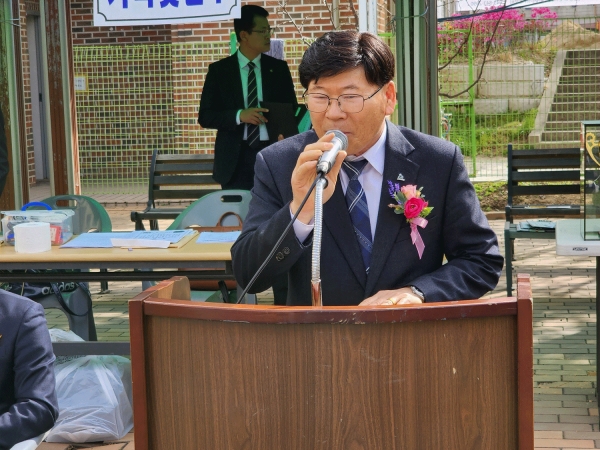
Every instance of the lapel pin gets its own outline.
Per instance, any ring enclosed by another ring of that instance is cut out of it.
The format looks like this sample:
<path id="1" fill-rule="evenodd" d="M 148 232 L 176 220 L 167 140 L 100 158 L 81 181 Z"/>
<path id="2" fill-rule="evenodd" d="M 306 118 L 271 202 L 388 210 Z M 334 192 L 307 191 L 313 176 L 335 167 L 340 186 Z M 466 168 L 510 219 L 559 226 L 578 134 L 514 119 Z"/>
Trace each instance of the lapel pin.
<path id="1" fill-rule="evenodd" d="M 399 173 L 397 179 L 397 181 L 405 181 L 405 179 L 402 173 Z"/>

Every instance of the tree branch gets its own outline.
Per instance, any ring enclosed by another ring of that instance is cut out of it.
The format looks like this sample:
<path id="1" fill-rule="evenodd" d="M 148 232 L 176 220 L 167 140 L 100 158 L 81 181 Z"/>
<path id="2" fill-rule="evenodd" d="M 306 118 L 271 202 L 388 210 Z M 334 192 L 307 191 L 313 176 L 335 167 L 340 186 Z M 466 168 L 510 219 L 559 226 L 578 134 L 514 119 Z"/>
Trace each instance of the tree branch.
<path id="1" fill-rule="evenodd" d="M 352 0 L 348 0 L 349 2 L 350 9 L 353 14 L 355 21 L 355 28 L 358 32 L 359 28 L 359 25 L 358 27 L 359 22 L 359 18 L 358 13 L 354 5 L 354 1 Z"/>
<path id="2" fill-rule="evenodd" d="M 327 0 L 322 0 L 322 3 L 325 8 L 326 8 L 329 14 L 330 20 L 332 24 L 334 30 L 336 30 L 338 29 L 335 24 L 335 19 L 334 14 L 333 7 L 328 4 Z"/>
<path id="3" fill-rule="evenodd" d="M 301 39 L 307 47 L 310 43 L 304 36 L 301 28 L 300 28 L 287 9 L 287 0 L 278 0 L 278 7 L 280 11 L 288 20 L 288 22 L 292 24 L 296 29 Z"/>
<path id="4" fill-rule="evenodd" d="M 475 18 L 472 18 L 471 23 L 470 21 L 469 31 L 466 36 L 466 38 L 461 44 L 457 50 L 452 56 L 446 64 L 445 64 L 440 68 L 438 68 L 438 72 L 442 70 L 452 63 L 452 62 L 458 55 L 461 51 L 463 46 L 468 42 L 469 38 L 472 33 L 473 26 Z M 478 0 L 478 2 L 475 8 L 476 11 L 478 9 L 481 2 L 481 0 Z M 505 4 L 506 6 L 506 2 L 505 0 Z"/>
<path id="5" fill-rule="evenodd" d="M 470 26 L 469 31 L 466 36 L 466 38 L 462 41 L 460 45 L 454 54 L 449 58 L 448 62 L 441 67 L 438 68 L 438 72 L 439 72 L 451 64 L 454 59 L 459 55 L 464 45 L 467 43 L 472 32 L 473 25 L 473 21 L 472 19 Z"/>
<path id="6" fill-rule="evenodd" d="M 439 92 L 439 96 L 447 98 L 455 98 L 467 92 L 474 86 L 478 83 L 481 78 L 484 66 L 494 37 L 498 28 L 504 12 L 502 11 L 501 15 L 499 19 L 496 23 L 491 37 L 487 44 L 487 47 L 484 54 L 482 63 L 476 80 L 470 85 L 462 91 L 452 95 Z"/>

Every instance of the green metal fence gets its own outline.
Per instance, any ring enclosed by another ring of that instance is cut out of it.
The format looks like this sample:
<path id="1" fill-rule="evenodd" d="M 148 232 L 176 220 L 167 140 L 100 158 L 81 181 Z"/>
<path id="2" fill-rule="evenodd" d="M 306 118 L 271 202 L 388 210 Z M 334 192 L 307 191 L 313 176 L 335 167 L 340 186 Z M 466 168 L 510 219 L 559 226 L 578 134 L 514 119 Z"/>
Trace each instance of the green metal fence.
<path id="1" fill-rule="evenodd" d="M 216 42 L 142 45 L 74 47 L 74 71 L 76 79 L 76 106 L 82 191 L 85 195 L 104 194 L 144 194 L 147 189 L 148 170 L 152 153 L 155 148 L 168 153 L 212 153 L 216 131 L 201 129 L 196 120 L 205 76 L 209 64 L 230 54 L 229 42 Z M 306 47 L 302 41 L 285 41 L 284 51 L 294 79 L 298 81 L 297 68 Z M 296 89 L 299 99 L 303 91 L 298 83 Z"/>
<path id="2" fill-rule="evenodd" d="M 578 131 L 581 120 L 600 120 L 600 48 L 599 19 L 593 18 L 578 21 L 559 20 L 541 15 L 532 21 L 515 16 L 439 23 L 439 83 L 442 135 L 461 147 L 471 175 L 475 180 L 502 179 L 506 177 L 506 149 L 509 142 L 517 149 L 536 147 L 578 146 Z M 210 42 L 145 45 L 74 47 L 74 58 L 77 83 L 76 97 L 82 189 L 85 194 L 142 194 L 146 192 L 148 168 L 152 151 L 205 153 L 213 151 L 215 130 L 203 130 L 196 121 L 204 78 L 209 64 L 230 54 L 229 42 L 215 43 Z M 297 68 L 306 47 L 302 40 L 284 41 L 285 57 L 291 69 L 294 80 L 298 80 Z M 298 82 L 296 89 L 299 100 L 303 90 Z M 385 37 L 393 46 L 394 36 Z"/>
<path id="3" fill-rule="evenodd" d="M 444 22 L 438 27 L 440 108 L 442 113 L 441 134 L 461 147 L 472 178 L 480 180 L 505 179 L 507 170 L 506 155 L 507 144 L 512 142 L 514 149 L 561 147 L 577 147 L 580 121 L 600 119 L 600 49 L 600 37 L 597 17 L 576 21 L 555 19 L 547 8 L 540 8 L 535 19 L 526 20 L 520 11 Z"/>
<path id="4" fill-rule="evenodd" d="M 155 148 L 172 148 L 175 133 L 173 109 L 173 77 L 171 73 L 172 47 L 167 45 L 145 46 L 75 47 L 75 76 L 80 90 L 76 90 L 76 104 L 81 177 L 84 193 L 114 193 L 115 188 L 135 193 L 137 182 L 147 176 L 147 152 Z"/>

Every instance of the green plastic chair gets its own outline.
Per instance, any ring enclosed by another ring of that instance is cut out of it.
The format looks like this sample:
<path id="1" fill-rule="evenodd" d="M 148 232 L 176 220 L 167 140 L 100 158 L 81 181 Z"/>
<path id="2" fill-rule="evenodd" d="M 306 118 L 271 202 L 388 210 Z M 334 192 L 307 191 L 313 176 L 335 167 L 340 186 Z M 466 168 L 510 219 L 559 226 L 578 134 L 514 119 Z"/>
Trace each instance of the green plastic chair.
<path id="1" fill-rule="evenodd" d="M 212 227 L 216 225 L 220 218 L 225 214 L 230 212 L 238 215 L 243 220 L 246 216 L 248 212 L 251 195 L 250 191 L 242 190 L 220 190 L 206 195 L 195 201 L 184 210 L 166 230 L 174 230 L 183 229 L 195 225 Z M 192 290 L 192 300 L 198 301 L 221 302 L 227 294 L 227 302 L 235 302 L 237 299 L 237 290 L 227 291 L 222 282 L 220 291 L 204 291 Z M 239 224 L 238 220 L 233 216 L 229 216 L 223 219 L 222 225 L 227 226 L 235 226 Z M 256 297 L 252 294 L 247 294 L 247 302 L 252 303 L 256 303 Z"/>
<path id="2" fill-rule="evenodd" d="M 98 202 L 90 197 L 79 195 L 59 195 L 46 198 L 42 202 L 47 204 L 54 209 L 71 209 L 75 211 L 73 218 L 73 233 L 76 235 L 89 232 L 112 232 L 112 225 L 110 217 L 104 207 Z M 104 281 L 101 284 L 101 292 L 108 292 L 108 283 Z"/>
<path id="3" fill-rule="evenodd" d="M 75 211 L 73 218 L 73 234 L 79 234 L 96 231 L 99 232 L 112 232 L 112 224 L 108 214 L 102 205 L 92 198 L 80 195 L 59 195 L 47 198 L 41 201 L 52 207 L 52 209 L 70 209 Z"/>
<path id="4" fill-rule="evenodd" d="M 250 191 L 242 190 L 222 190 L 205 195 L 195 201 L 184 210 L 166 230 L 175 230 L 184 229 L 192 225 L 207 226 L 215 226 L 221 217 L 226 213 L 231 212 L 239 215 L 242 220 L 245 218 L 248 212 L 251 195 Z M 222 225 L 229 226 L 235 226 L 239 224 L 236 217 L 226 217 Z"/>

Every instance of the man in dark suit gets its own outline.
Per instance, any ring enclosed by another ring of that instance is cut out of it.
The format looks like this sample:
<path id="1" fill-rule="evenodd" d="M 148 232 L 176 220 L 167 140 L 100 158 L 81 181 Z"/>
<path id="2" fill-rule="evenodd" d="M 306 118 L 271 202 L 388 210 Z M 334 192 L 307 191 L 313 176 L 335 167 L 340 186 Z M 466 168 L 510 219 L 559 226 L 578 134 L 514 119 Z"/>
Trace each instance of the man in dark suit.
<path id="1" fill-rule="evenodd" d="M 264 8 L 254 5 L 246 5 L 241 8 L 241 19 L 234 19 L 234 27 L 239 45 L 239 50 L 234 54 L 210 65 L 203 89 L 199 111 L 198 122 L 203 128 L 217 128 L 213 177 L 225 189 L 238 189 L 251 190 L 254 183 L 254 167 L 257 153 L 271 143 L 276 142 L 280 136 L 269 136 L 266 126 L 267 119 L 264 115 L 269 110 L 260 107 L 260 102 L 267 101 L 292 104 L 298 106 L 294 86 L 287 62 L 262 54 L 269 51 L 272 31 L 267 20 L 268 13 Z M 285 304 L 287 293 L 287 277 L 283 274 L 273 280 L 274 304 Z"/>
<path id="2" fill-rule="evenodd" d="M 10 449 L 15 443 L 36 437 L 52 428 L 58 416 L 58 404 L 55 392 L 54 355 L 42 306 L 24 297 L 0 290 L 0 449 Z"/>
<path id="3" fill-rule="evenodd" d="M 232 248 L 233 268 L 239 283 L 246 285 L 276 243 L 316 177 L 316 165 L 323 152 L 331 149 L 333 135 L 328 130 L 337 129 L 346 134 L 349 142 L 347 152 L 341 151 L 327 177 L 328 185 L 323 194 L 323 231 L 320 269 L 324 305 L 386 305 L 477 298 L 496 286 L 503 264 L 496 238 L 481 210 L 458 148 L 452 143 L 393 124 L 385 119 L 395 110 L 394 56 L 387 45 L 372 34 L 344 31 L 327 33 L 313 43 L 306 52 L 299 69 L 302 86 L 306 87 L 305 101 L 315 129 L 275 144 L 258 155 L 253 196 L 241 236 Z M 311 305 L 310 283 L 314 198 L 313 193 L 282 243 L 251 291 L 259 292 L 276 276 L 289 271 L 288 305 Z M 422 255 L 411 237 L 411 226 L 403 214 L 398 214 L 388 205 L 397 203 L 390 195 L 388 182 L 410 190 L 412 185 L 421 188 L 432 210 L 424 227 L 416 227 L 424 245 Z"/>
<path id="4" fill-rule="evenodd" d="M 199 111 L 198 122 L 202 127 L 217 129 L 213 177 L 225 189 L 241 189 L 250 190 L 253 185 L 255 159 L 258 152 L 273 142 L 277 142 L 278 136 L 269 136 L 265 124 L 267 120 L 264 114 L 269 110 L 260 107 L 260 102 L 267 101 L 298 105 L 293 82 L 287 63 L 262 53 L 269 51 L 272 31 L 267 20 L 268 13 L 264 8 L 254 5 L 246 5 L 241 8 L 241 19 L 234 19 L 234 26 L 240 49 L 234 54 L 210 65 L 203 89 Z M 253 76 L 256 83 L 256 97 L 248 88 Z M 252 142 L 252 135 L 257 136 Z"/>

